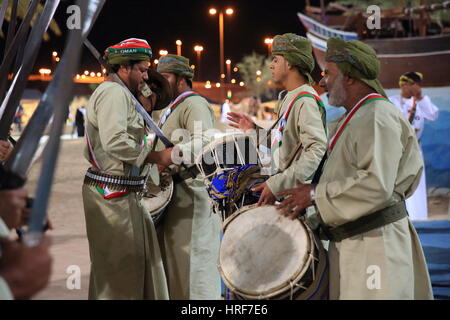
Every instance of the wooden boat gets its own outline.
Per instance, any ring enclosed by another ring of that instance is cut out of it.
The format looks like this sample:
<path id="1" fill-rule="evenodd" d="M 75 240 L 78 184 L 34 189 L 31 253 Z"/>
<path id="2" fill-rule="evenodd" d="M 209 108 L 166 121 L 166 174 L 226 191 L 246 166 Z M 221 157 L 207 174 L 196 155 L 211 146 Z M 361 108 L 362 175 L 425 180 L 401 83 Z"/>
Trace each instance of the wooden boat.
<path id="1" fill-rule="evenodd" d="M 336 7 L 345 12 L 346 8 L 332 3 L 335 14 L 329 14 L 323 9 L 307 6 L 306 14 L 298 13 L 298 17 L 307 30 L 307 37 L 311 40 L 315 56 L 319 66 L 323 70 L 325 63 L 326 40 L 331 37 L 336 37 L 348 40 L 361 40 L 373 47 L 377 53 L 381 63 L 381 70 L 379 78 L 385 88 L 398 88 L 398 79 L 401 74 L 411 71 L 418 71 L 424 74 L 423 86 L 430 87 L 450 86 L 450 34 L 443 33 L 431 35 L 421 25 L 419 35 L 412 36 L 399 33 L 397 28 L 389 29 L 392 25 L 398 26 L 399 21 L 408 20 L 408 15 L 405 19 L 405 13 L 428 11 L 437 7 L 425 6 L 409 9 L 398 8 L 387 13 L 383 12 L 381 16 L 383 32 L 378 32 L 379 36 L 370 35 L 366 25 L 361 23 L 368 18 L 360 13 L 358 17 L 360 23 L 349 23 L 349 17 L 342 14 L 336 14 Z M 450 1 L 438 5 L 443 8 L 450 7 Z"/>

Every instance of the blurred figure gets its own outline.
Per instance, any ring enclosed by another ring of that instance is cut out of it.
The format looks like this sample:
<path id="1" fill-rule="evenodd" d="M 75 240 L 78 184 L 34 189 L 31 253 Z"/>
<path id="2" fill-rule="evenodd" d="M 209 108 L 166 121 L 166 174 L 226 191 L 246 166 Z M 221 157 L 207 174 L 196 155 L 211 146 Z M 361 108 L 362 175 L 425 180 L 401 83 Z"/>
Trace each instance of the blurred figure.
<path id="1" fill-rule="evenodd" d="M 231 112 L 230 104 L 228 99 L 226 99 L 221 108 L 221 122 L 224 123 L 228 122 L 227 116 L 228 112 Z"/>
<path id="2" fill-rule="evenodd" d="M 390 97 L 390 99 L 404 114 L 414 129 L 419 143 L 424 129 L 425 120 L 433 121 L 437 120 L 439 113 L 439 109 L 435 106 L 427 95 L 422 95 L 422 89 L 419 85 L 423 79 L 423 75 L 418 72 L 409 72 L 404 74 L 400 77 L 399 84 L 401 91 L 400 95 Z M 425 220 L 428 218 L 427 199 L 426 184 L 425 165 L 424 167 L 419 185 L 413 195 L 406 200 L 407 209 L 411 220 Z"/>
<path id="3" fill-rule="evenodd" d="M 78 137 L 84 137 L 85 126 L 86 110 L 84 106 L 78 108 L 76 112 L 75 121 L 75 125 L 77 129 L 77 133 Z"/>
<path id="4" fill-rule="evenodd" d="M 15 123 L 17 127 L 17 129 L 20 133 L 22 130 L 22 118 L 24 111 L 23 106 L 21 105 L 19 105 L 17 109 L 16 113 L 13 120 L 13 123 Z"/>

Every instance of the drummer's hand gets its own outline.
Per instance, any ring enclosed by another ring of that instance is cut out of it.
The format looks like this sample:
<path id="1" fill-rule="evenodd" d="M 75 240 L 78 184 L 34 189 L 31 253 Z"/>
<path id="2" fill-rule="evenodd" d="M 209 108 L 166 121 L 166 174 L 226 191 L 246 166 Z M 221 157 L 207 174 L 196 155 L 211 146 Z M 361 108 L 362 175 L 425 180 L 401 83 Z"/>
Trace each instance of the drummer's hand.
<path id="1" fill-rule="evenodd" d="M 1 140 L 0 141 L 0 162 L 6 161 L 13 148 L 10 143 L 9 141 Z"/>
<path id="2" fill-rule="evenodd" d="M 250 116 L 240 113 L 231 112 L 227 113 L 227 119 L 230 121 L 229 125 L 235 128 L 241 129 L 245 132 L 251 129 L 255 129 L 255 125 L 253 121 Z"/>
<path id="3" fill-rule="evenodd" d="M 161 151 L 151 151 L 148 155 L 146 159 L 146 162 L 151 163 L 155 163 L 159 165 L 167 167 L 173 164 L 172 155 L 172 149 L 174 148 L 168 148 Z"/>
<path id="4" fill-rule="evenodd" d="M 266 182 L 263 183 L 251 189 L 253 192 L 257 192 L 262 191 L 260 198 L 257 205 L 259 206 L 264 205 L 272 205 L 275 203 L 276 199 L 274 195 L 271 191 Z"/>
<path id="5" fill-rule="evenodd" d="M 310 192 L 313 186 L 312 184 L 303 184 L 297 180 L 297 188 L 292 189 L 283 191 L 276 194 L 277 197 L 286 197 L 277 208 L 280 214 L 288 216 L 292 219 L 296 219 L 303 209 L 312 205 L 312 201 Z"/>

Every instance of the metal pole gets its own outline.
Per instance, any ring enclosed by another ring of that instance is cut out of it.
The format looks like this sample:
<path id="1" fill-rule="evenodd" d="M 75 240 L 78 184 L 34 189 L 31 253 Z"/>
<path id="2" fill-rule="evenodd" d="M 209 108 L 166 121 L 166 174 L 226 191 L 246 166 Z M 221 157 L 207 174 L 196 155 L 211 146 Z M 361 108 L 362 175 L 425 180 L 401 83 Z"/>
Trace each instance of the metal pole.
<path id="1" fill-rule="evenodd" d="M 222 78 L 222 74 L 224 74 L 224 20 L 223 13 L 224 12 L 220 11 L 219 16 L 219 26 L 220 46 L 220 73 L 221 93 L 221 97 L 224 98 L 224 79 Z"/>
<path id="2" fill-rule="evenodd" d="M 197 70 L 198 68 L 197 77 L 197 81 L 201 82 L 201 51 L 199 50 L 196 51 L 197 55 Z"/>

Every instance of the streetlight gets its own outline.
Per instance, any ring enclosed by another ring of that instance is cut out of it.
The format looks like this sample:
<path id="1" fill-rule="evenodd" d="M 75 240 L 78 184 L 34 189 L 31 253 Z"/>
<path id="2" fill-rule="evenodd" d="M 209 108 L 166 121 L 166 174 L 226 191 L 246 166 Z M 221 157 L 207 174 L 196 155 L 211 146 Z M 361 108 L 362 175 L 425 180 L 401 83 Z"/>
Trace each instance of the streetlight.
<path id="1" fill-rule="evenodd" d="M 180 40 L 176 40 L 177 50 L 177 55 L 181 56 L 181 49 L 182 41 Z"/>
<path id="2" fill-rule="evenodd" d="M 204 49 L 203 46 L 199 45 L 195 45 L 197 46 L 194 46 L 194 51 L 196 52 L 197 60 L 198 71 L 197 74 L 197 80 L 200 81 L 201 81 L 201 54 Z"/>
<path id="3" fill-rule="evenodd" d="M 52 54 L 52 67 L 54 70 L 56 62 L 59 62 L 58 52 L 57 51 L 53 51 Z"/>
<path id="4" fill-rule="evenodd" d="M 226 60 L 227 72 L 227 80 L 230 81 L 231 77 L 231 60 L 229 59 Z"/>
<path id="5" fill-rule="evenodd" d="M 168 54 L 168 51 L 163 49 L 159 51 L 160 56 L 164 56 Z"/>
<path id="6" fill-rule="evenodd" d="M 273 38 L 265 38 L 264 42 L 268 47 L 268 54 L 270 57 L 271 53 L 273 40 Z"/>
<path id="7" fill-rule="evenodd" d="M 223 10 L 220 10 L 219 15 L 219 30 L 220 50 L 220 75 L 224 74 L 224 15 Z M 227 8 L 225 12 L 229 16 L 233 15 L 234 11 L 232 8 Z M 211 8 L 209 11 L 210 15 L 215 15 L 217 14 L 217 10 L 215 8 Z M 222 96 L 224 96 L 223 91 L 222 89 Z M 223 79 L 221 79 L 222 84 L 223 83 Z"/>

